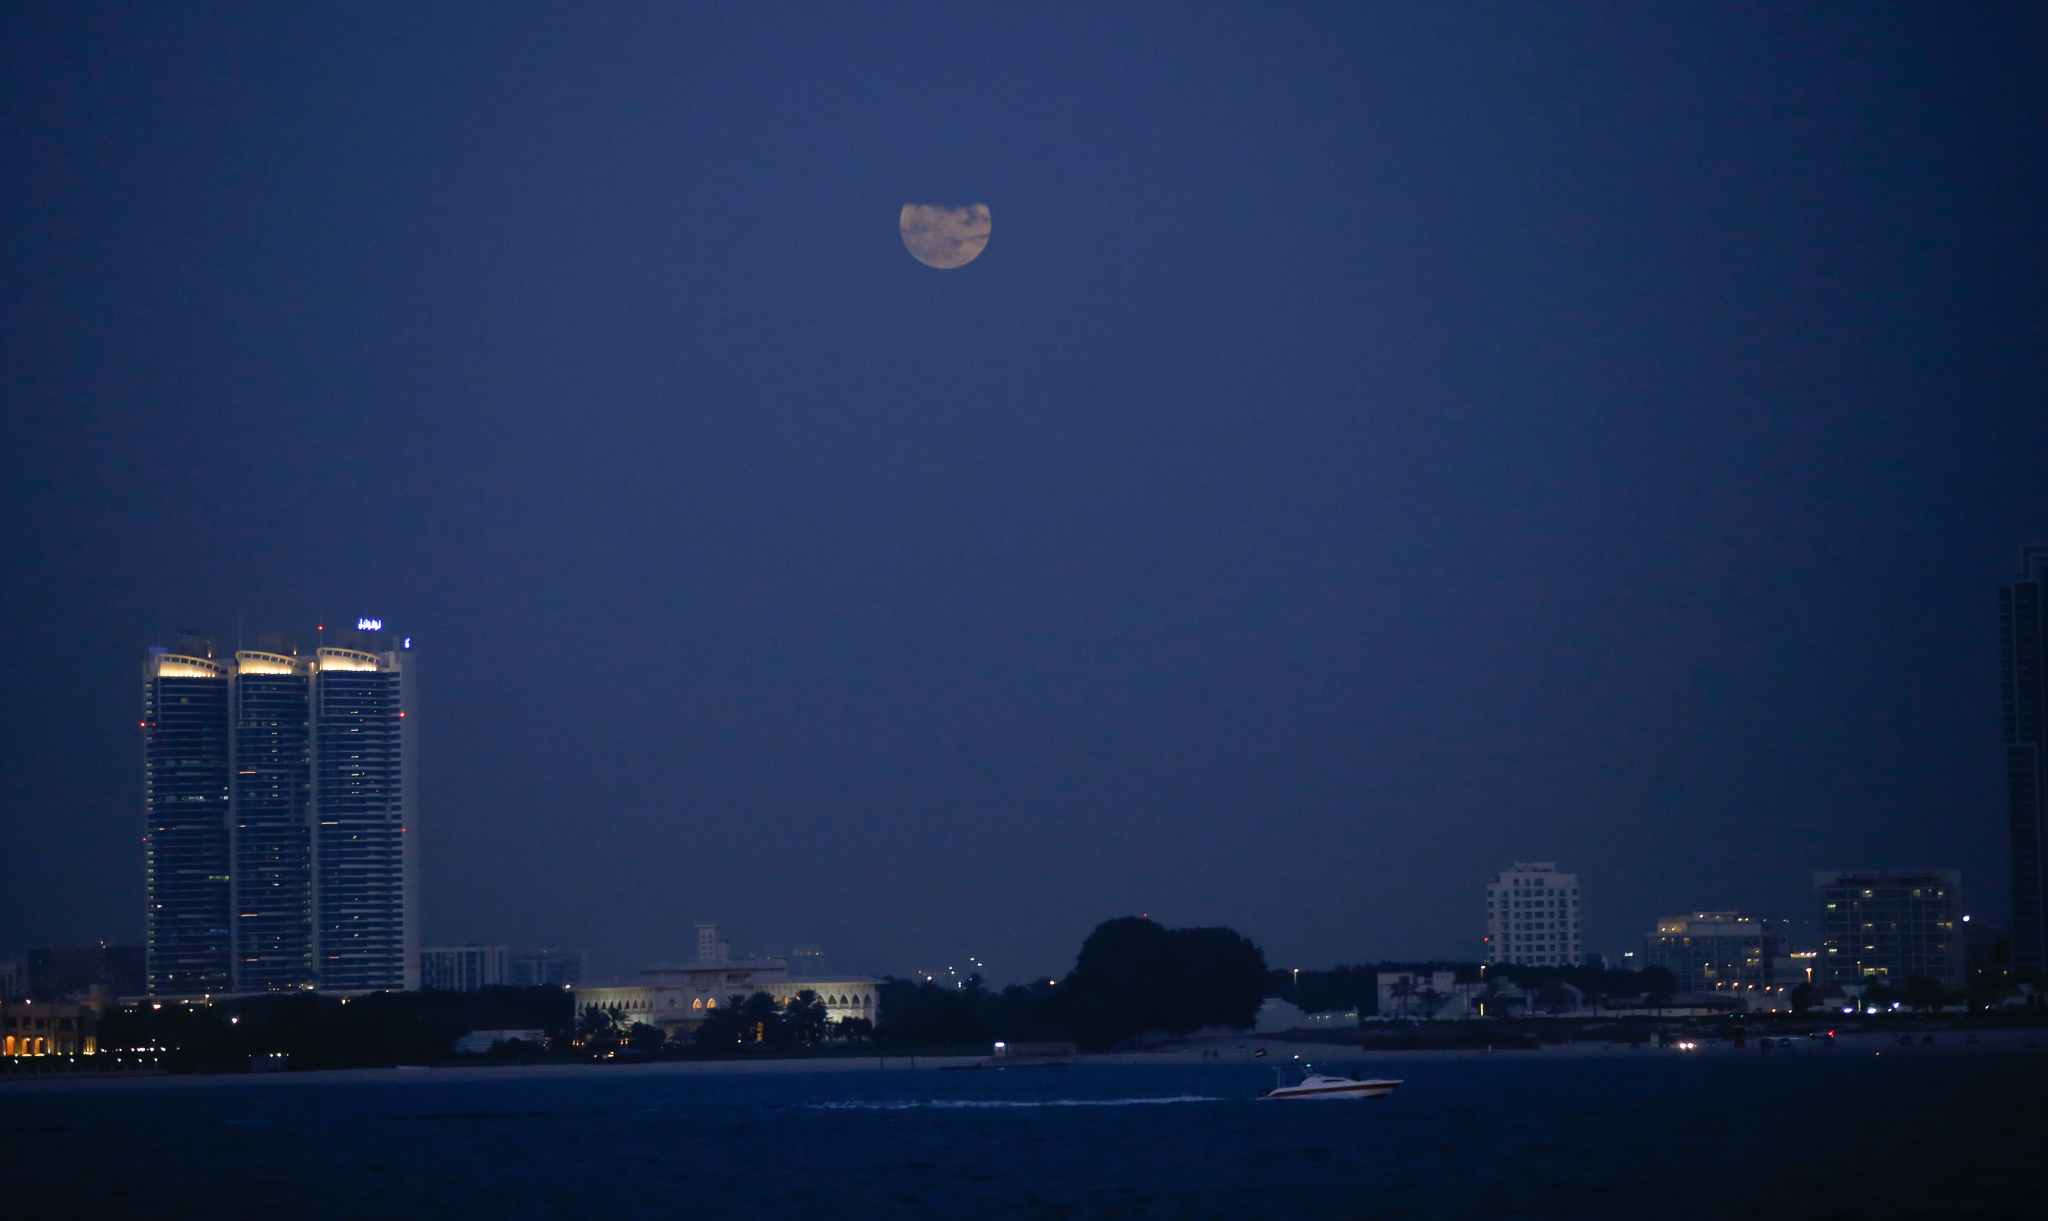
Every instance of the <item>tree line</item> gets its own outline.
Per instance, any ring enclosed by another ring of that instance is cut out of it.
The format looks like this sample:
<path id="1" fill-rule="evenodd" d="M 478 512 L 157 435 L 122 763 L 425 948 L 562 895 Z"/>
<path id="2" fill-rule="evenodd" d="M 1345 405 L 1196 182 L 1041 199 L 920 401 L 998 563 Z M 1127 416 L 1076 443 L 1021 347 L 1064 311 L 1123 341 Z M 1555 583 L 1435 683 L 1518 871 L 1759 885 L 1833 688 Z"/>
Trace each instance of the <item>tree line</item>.
<path id="1" fill-rule="evenodd" d="M 140 1004 L 108 1012 L 99 1022 L 98 1045 L 105 1050 L 168 1048 L 168 1066 L 180 1070 L 219 1065 L 245 1065 L 252 1056 L 285 1053 L 294 1069 L 381 1066 L 429 1061 L 450 1055 L 455 1041 L 473 1030 L 541 1030 L 550 1039 L 567 1037 L 576 1022 L 572 995 L 560 987 L 487 987 L 477 992 L 382 992 L 344 999 L 307 992 L 252 997 L 206 1005 Z"/>
<path id="2" fill-rule="evenodd" d="M 1074 969 L 1059 981 L 1048 979 L 992 990 L 976 975 L 958 989 L 891 978 L 881 990 L 876 1039 L 919 1045 L 970 1045 L 998 1041 L 1025 1042 L 1070 1041 L 1089 1051 L 1131 1045 L 1148 1035 L 1185 1036 L 1206 1028 L 1250 1029 L 1267 990 L 1269 976 L 1263 954 L 1253 942 L 1227 927 L 1169 928 L 1142 917 L 1124 917 L 1100 924 L 1082 944 Z"/>
<path id="3" fill-rule="evenodd" d="M 1092 1051 L 1130 1044 L 1149 1034 L 1183 1036 L 1208 1027 L 1250 1028 L 1266 993 L 1267 971 L 1262 952 L 1249 940 L 1227 928 L 1168 929 L 1146 918 L 1128 917 L 1104 922 L 1083 943 L 1074 968 L 1063 980 L 1044 979 L 992 991 L 978 974 L 956 987 L 890 977 L 880 985 L 876 1022 L 856 1017 L 831 1023 L 824 1005 L 808 990 L 783 1003 L 765 993 L 731 996 L 695 1030 L 690 1047 L 702 1053 L 730 1053 L 757 1048 L 798 1047 L 836 1040 L 903 1046 L 984 1047 L 993 1042 L 1071 1042 Z M 592 1007 L 578 1024 L 585 1042 L 654 1051 L 665 1050 L 662 1031 Z"/>

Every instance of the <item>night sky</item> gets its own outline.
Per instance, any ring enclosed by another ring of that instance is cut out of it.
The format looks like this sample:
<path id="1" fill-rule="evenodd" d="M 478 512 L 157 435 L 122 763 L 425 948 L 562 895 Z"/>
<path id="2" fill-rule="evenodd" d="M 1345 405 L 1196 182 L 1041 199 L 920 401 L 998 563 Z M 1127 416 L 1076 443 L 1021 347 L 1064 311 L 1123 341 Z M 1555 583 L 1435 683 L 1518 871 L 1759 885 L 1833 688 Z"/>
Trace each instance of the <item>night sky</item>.
<path id="1" fill-rule="evenodd" d="M 1484 879 L 1518 860 L 1557 860 L 1588 888 L 1591 948 L 1619 952 L 1667 912 L 1732 906 L 1807 917 L 1816 867 L 1960 866 L 1971 912 L 2004 911 L 1995 596 L 2026 543 L 2048 541 L 2047 20 L 2038 6 L 721 5 L 10 5 L 0 23 L 0 387 L 5 406 L 0 546 L 0 948 L 142 934 L 141 657 L 176 627 L 254 635 L 380 615 L 417 642 L 426 941 L 587 947 L 601 975 L 690 956 L 696 920 L 722 920 L 740 953 L 818 944 L 835 967 L 904 973 L 981 959 L 998 982 L 1064 972 L 1089 928 L 1118 914 L 1239 928 L 1279 966 L 1480 954 Z M 992 208 L 987 252 L 957 271 L 913 261 L 896 232 L 905 201 Z"/>

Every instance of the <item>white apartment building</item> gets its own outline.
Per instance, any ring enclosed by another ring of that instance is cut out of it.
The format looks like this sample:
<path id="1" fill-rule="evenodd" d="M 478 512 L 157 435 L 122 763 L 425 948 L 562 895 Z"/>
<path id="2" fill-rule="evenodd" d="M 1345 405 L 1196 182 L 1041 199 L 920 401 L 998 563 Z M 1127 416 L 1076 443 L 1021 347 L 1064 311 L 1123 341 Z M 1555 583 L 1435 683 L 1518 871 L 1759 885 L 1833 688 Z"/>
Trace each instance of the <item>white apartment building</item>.
<path id="1" fill-rule="evenodd" d="M 1486 941 L 1488 963 L 1510 965 L 1573 965 L 1584 961 L 1582 946 L 1584 903 L 1578 876 L 1558 872 L 1555 862 L 1517 862 L 1511 870 L 1502 872 L 1488 883 Z"/>

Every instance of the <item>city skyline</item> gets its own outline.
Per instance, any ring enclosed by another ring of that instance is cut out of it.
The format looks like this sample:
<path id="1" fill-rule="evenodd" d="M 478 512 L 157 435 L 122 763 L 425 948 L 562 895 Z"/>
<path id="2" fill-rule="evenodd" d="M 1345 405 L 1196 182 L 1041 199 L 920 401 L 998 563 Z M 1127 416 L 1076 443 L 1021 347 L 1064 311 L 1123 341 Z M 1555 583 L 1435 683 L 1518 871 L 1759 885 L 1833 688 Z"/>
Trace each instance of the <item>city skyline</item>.
<path id="1" fill-rule="evenodd" d="M 367 11 L 35 7 L 0 16 L 7 61 L 6 445 L 0 455 L 8 600 L 0 600 L 0 937 L 19 947 L 145 936 L 136 657 L 183 626 L 254 651 L 268 626 L 401 622 L 430 663 L 419 706 L 420 928 L 433 943 L 589 947 L 601 974 L 657 960 L 706 917 L 770 946 L 823 945 L 849 970 L 984 961 L 999 979 L 1060 971 L 1099 921 L 1126 914 L 1243 930 L 1284 965 L 1475 956 L 1488 878 L 1515 861 L 1558 860 L 1591 890 L 1584 949 L 1618 953 L 1673 911 L 1806 912 L 1816 869 L 1960 869 L 1970 913 L 2004 924 L 2011 850 L 1996 601 L 2020 549 L 2048 538 L 2048 366 L 2038 14 L 2028 8 L 1664 10 L 1242 6 L 1161 24 L 1132 10 L 733 11 L 653 6 L 590 22 L 544 10 L 436 9 L 390 39 Z M 988 207 L 990 240 L 968 264 L 935 268 L 905 252 L 903 207 Z"/>
<path id="2" fill-rule="evenodd" d="M 310 963 L 315 938 L 310 922 L 296 940 L 272 930 L 280 917 L 293 918 L 293 892 L 309 915 L 315 910 L 312 868 L 308 865 L 296 882 L 291 868 L 278 863 L 292 851 L 274 838 L 295 824 L 308 829 L 318 821 L 308 821 L 313 776 L 311 675 L 318 673 L 324 654 L 346 659 L 339 668 L 370 667 L 372 655 L 316 644 L 313 660 L 300 659 L 294 636 L 268 631 L 257 636 L 272 651 L 236 649 L 231 660 L 218 663 L 217 676 L 227 680 L 230 731 L 220 739 L 233 742 L 226 856 L 232 860 L 229 908 L 233 909 L 229 981 L 219 989 L 197 984 L 196 991 L 248 992 L 318 986 L 326 990 L 356 990 L 379 985 L 353 975 L 329 985 L 308 964 L 289 968 L 284 962 Z M 1554 863 L 1517 864 L 1488 883 L 1488 912 L 1479 950 L 1463 957 L 1472 961 L 1527 965 L 1574 963 L 1593 953 L 1618 964 L 1635 943 L 1625 938 L 1608 947 L 1585 944 L 1577 928 L 1585 911 L 1572 911 L 1563 947 L 1507 945 L 1509 938 L 1534 935 L 1509 933 L 1510 913 L 1496 904 L 1520 903 L 1523 891 L 1505 889 L 1526 883 L 1520 874 L 1556 870 Z M 145 708 L 162 704 L 157 681 L 166 660 L 174 663 L 172 681 L 185 680 L 178 689 L 193 688 L 194 661 L 212 661 L 212 636 L 183 631 L 170 637 L 195 656 L 185 656 L 165 645 L 150 648 L 152 681 L 145 693 Z M 344 625 L 335 629 L 334 640 L 371 648 L 377 641 L 411 651 L 411 638 L 385 632 L 382 619 L 358 618 L 352 630 Z M 2001 587 L 2003 639 L 2007 641 L 2008 710 L 2011 706 L 2013 585 Z M 1566 875 L 1557 894 L 1572 896 L 1563 901 L 1577 908 L 1580 902 L 1577 875 Z M 420 955 L 415 951 L 404 958 L 411 979 L 421 977 Z M 1402 956 L 1365 953 L 1354 956 L 1357 961 L 1403 961 Z M 2033 564 L 2048 548 L 2027 548 L 2022 566 Z M 295 803 L 280 794 L 295 783 L 303 791 Z M 416 948 L 423 938 L 415 925 L 405 933 Z M 150 894 L 156 891 L 153 854 L 145 857 L 150 863 Z M 271 766 L 243 767 L 260 753 Z M 1563 951 L 1554 958 L 1528 952 L 1539 948 Z M 328 628 L 317 626 L 315 640 L 326 642 Z M 147 738 L 154 739 L 158 727 L 146 720 Z M 2028 604 L 2023 601 L 2021 619 L 2029 626 L 2037 621 L 2026 617 Z M 625 978 L 629 973 L 611 969 L 608 978 Z M 174 984 L 166 978 L 164 995 L 173 994 Z M 273 811 L 282 815 L 266 824 L 264 815 Z M 157 939 L 146 932 L 144 942 L 154 948 Z M 2015 881 L 2020 876 L 2016 840 Z M 1022 970 L 1020 979 L 1044 971 Z M 340 926 L 330 920 L 329 931 L 338 933 Z M 151 987 L 158 987 L 156 972 L 151 972 Z M 157 767 L 151 762 L 151 779 L 156 781 Z M 1817 946 L 1824 940 L 1818 933 L 1811 938 Z M 153 744 L 144 753 L 155 759 Z M 474 950 L 480 943 L 470 942 L 463 945 Z M 2008 711 L 2008 734 L 2014 721 Z M 1961 953 L 1958 933 L 1954 952 Z M 411 905 L 417 905 L 416 883 Z M 418 861 L 409 864 L 417 875 Z"/>

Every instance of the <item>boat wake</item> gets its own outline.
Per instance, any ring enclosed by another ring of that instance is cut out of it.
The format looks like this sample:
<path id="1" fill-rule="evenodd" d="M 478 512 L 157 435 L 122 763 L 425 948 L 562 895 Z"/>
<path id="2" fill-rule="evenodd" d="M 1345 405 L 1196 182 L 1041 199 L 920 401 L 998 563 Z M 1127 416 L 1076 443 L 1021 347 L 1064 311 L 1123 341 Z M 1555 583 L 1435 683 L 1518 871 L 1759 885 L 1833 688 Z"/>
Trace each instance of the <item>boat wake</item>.
<path id="1" fill-rule="evenodd" d="M 857 1101 L 810 1103 L 805 1109 L 842 1110 L 876 1110 L 891 1111 L 917 1109 L 1021 1109 L 1067 1107 L 1104 1107 L 1166 1105 L 1187 1103 L 1227 1101 L 1219 1096 L 1182 1096 L 1106 1099 L 1008 1100 Z"/>

